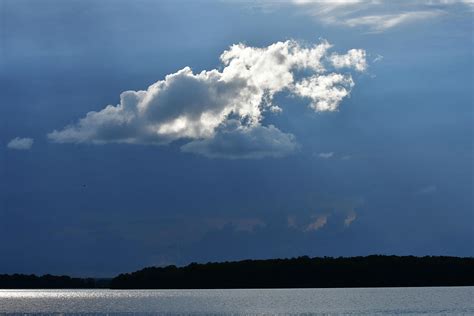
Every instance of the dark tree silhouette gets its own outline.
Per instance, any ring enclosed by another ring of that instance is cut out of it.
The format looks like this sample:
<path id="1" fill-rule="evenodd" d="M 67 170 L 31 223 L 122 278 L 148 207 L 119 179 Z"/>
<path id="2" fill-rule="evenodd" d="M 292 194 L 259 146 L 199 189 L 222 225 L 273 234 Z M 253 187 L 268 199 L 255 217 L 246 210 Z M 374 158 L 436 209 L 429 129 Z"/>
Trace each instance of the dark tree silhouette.
<path id="1" fill-rule="evenodd" d="M 389 256 L 373 255 L 368 257 L 334 258 L 330 257 L 318 258 L 301 257 L 290 259 L 258 260 L 248 260 L 236 262 L 211 263 L 203 264 L 193 263 L 184 267 L 169 266 L 160 268 L 154 267 L 148 268 L 132 273 L 119 275 L 110 282 L 111 288 L 175 289 L 196 288 L 316 288 L 339 287 L 380 287 L 423 286 L 463 286 L 474 285 L 474 258 L 440 257 Z"/>
<path id="2" fill-rule="evenodd" d="M 139 271 L 120 275 L 112 279 L 73 278 L 66 276 L 45 275 L 41 276 L 16 274 L 12 275 L 0 275 L 0 288 L 20 289 L 85 288 L 140 289 L 232 288 L 316 288 L 339 287 L 387 287 L 438 286 L 474 286 L 474 258 L 468 258 L 433 256 L 420 257 L 408 256 L 391 256 L 373 255 L 365 257 L 334 258 L 330 257 L 316 258 L 303 257 L 288 259 L 256 260 L 247 260 L 235 262 L 209 263 L 203 264 L 192 263 L 184 267 L 171 266 L 146 268 Z"/>
<path id="3" fill-rule="evenodd" d="M 47 274 L 42 276 L 18 274 L 8 275 L 0 275 L 0 288 L 7 289 L 64 289 L 94 288 L 103 287 L 108 285 L 108 280 L 87 278 L 72 278 L 68 276 L 55 276 Z"/>

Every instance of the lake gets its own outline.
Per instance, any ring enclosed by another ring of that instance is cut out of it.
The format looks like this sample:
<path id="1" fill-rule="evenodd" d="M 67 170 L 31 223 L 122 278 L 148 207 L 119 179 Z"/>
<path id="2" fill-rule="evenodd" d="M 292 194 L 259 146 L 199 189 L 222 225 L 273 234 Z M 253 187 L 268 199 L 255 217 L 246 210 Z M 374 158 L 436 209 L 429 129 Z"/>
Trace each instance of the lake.
<path id="1" fill-rule="evenodd" d="M 0 314 L 22 314 L 31 313 L 54 314 L 75 314 L 82 313 L 93 314 L 120 313 L 182 315 L 190 314 L 197 315 L 249 315 L 300 314 L 391 315 L 395 314 L 458 315 L 474 315 L 474 287 L 433 287 L 431 288 L 366 288 L 344 289 L 251 289 L 197 290 L 105 290 L 101 289 L 85 290 L 0 290 Z"/>

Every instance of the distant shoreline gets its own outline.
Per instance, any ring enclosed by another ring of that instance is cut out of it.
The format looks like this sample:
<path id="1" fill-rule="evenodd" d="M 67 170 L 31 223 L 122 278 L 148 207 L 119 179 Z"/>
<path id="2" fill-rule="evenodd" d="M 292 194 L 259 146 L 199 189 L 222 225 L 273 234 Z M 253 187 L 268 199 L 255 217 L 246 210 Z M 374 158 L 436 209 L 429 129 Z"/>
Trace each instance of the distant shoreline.
<path id="1" fill-rule="evenodd" d="M 388 287 L 432 287 L 455 286 L 474 286 L 474 257 L 424 256 L 426 257 L 372 255 L 363 257 L 322 257 L 310 258 L 306 256 L 288 259 L 250 260 L 202 264 L 192 263 L 183 267 L 172 266 L 147 268 L 131 273 L 122 274 L 110 279 L 100 278 L 74 278 L 67 276 L 11 274 L 13 275 L 0 274 L 0 289 L 171 289 L 253 289 L 324 288 L 365 288 Z"/>

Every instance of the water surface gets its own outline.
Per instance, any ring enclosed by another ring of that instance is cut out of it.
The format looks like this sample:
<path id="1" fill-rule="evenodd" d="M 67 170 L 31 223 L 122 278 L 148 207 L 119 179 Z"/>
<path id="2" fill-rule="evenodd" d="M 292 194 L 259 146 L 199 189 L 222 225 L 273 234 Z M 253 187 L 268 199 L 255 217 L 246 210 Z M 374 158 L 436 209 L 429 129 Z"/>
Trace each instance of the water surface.
<path id="1" fill-rule="evenodd" d="M 235 289 L 213 290 L 105 290 L 101 289 L 87 290 L 0 290 L 0 313 L 4 314 L 17 313 L 76 314 L 80 313 L 97 314 L 125 313 L 146 314 L 186 314 L 203 315 L 207 314 L 242 315 L 307 314 L 386 315 L 402 314 L 451 315 L 474 315 L 474 287 L 437 287 L 435 288 L 368 288 L 346 289 Z"/>

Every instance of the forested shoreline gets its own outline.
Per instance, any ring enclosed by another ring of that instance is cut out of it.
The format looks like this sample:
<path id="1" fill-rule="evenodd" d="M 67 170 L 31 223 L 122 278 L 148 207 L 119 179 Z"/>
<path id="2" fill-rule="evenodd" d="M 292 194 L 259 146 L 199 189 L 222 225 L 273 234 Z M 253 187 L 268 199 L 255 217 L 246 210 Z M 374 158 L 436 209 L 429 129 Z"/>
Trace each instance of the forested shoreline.
<path id="1" fill-rule="evenodd" d="M 0 275 L 0 288 L 6 289 L 71 288 L 150 289 L 201 289 L 224 288 L 323 288 L 366 287 L 404 287 L 427 286 L 474 286 L 474 258 L 470 257 L 424 256 L 426 257 L 373 255 L 362 257 L 302 257 L 287 259 L 248 260 L 229 262 L 212 262 L 203 264 L 193 263 L 183 267 L 172 266 L 147 268 L 131 273 L 121 274 L 111 279 L 77 278 L 47 275 L 41 276 L 16 274 L 12 275 Z"/>

